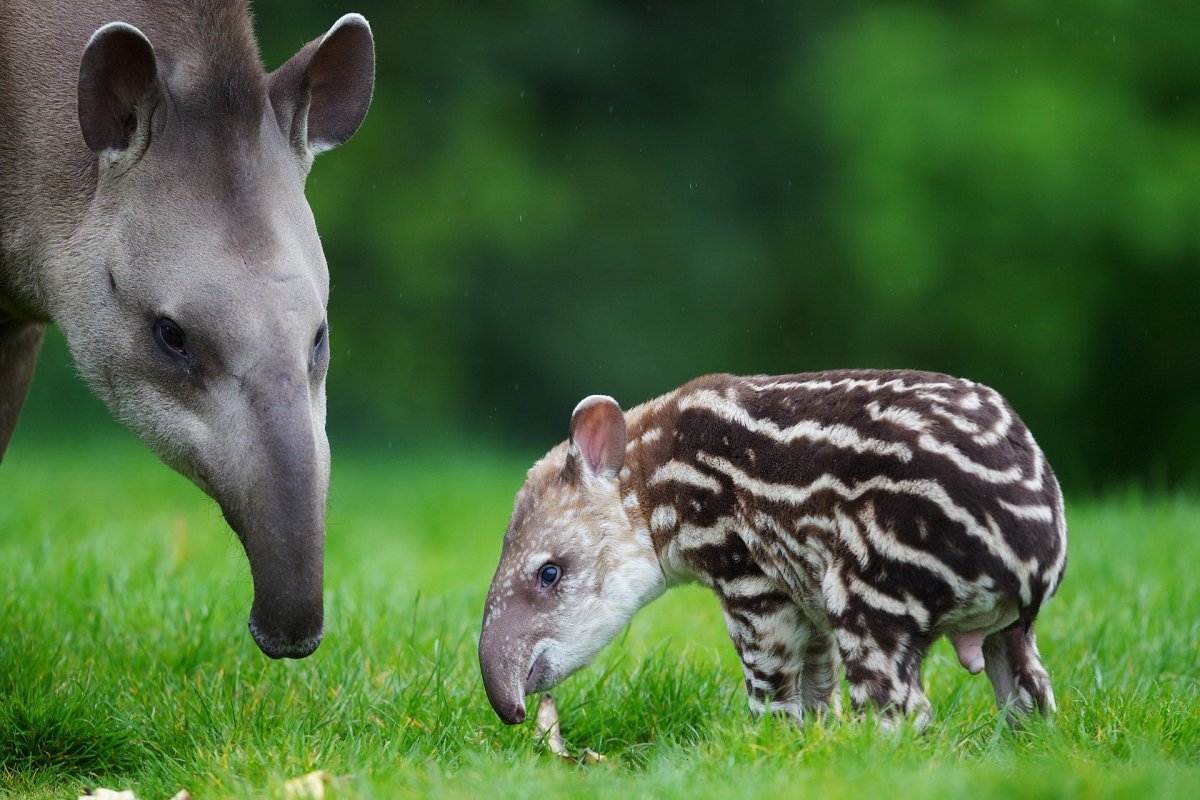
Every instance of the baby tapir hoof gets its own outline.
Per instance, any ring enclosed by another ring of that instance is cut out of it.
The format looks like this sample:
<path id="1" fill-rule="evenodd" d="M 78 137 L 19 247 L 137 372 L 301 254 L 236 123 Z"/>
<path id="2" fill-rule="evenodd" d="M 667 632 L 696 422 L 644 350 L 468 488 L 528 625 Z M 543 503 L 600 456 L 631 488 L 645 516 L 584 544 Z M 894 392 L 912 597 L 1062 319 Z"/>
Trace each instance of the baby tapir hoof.
<path id="1" fill-rule="evenodd" d="M 1053 710 L 1053 695 L 1034 640 L 1034 618 L 1062 581 L 1066 555 L 1066 524 L 1058 483 L 1035 440 L 1001 396 L 986 386 L 944 375 L 906 371 L 843 371 L 774 377 L 707 376 L 624 414 L 613 398 L 593 395 L 576 406 L 568 439 L 532 468 L 518 494 L 487 603 L 478 653 L 488 698 L 505 722 L 520 721 L 524 695 L 547 690 L 587 663 L 622 630 L 634 613 L 673 584 L 699 580 L 718 594 L 742 668 L 752 710 L 804 716 L 832 707 L 836 697 L 838 666 L 842 665 L 856 712 L 874 706 L 889 725 L 906 716 L 920 727 L 931 713 L 920 679 L 923 659 L 932 642 L 948 634 L 962 666 L 975 675 L 986 670 L 999 707 L 1015 714 Z"/>

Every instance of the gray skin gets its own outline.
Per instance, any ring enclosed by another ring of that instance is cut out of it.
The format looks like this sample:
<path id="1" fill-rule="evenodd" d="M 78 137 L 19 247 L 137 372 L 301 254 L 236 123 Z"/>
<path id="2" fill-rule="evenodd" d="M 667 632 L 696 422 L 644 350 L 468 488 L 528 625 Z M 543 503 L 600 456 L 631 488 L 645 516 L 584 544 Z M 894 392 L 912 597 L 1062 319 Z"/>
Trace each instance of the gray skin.
<path id="1" fill-rule="evenodd" d="M 89 8 L 59 0 L 0 0 L 0 279 L 0 459 L 15 426 L 47 323 L 61 327 L 83 378 L 114 414 L 161 457 L 217 501 L 248 555 L 255 592 L 248 628 L 267 656 L 303 658 L 316 649 L 323 635 L 323 559 L 330 458 L 325 430 L 329 272 L 303 188 L 314 154 L 341 144 L 358 128 L 369 106 L 374 76 L 373 37 L 364 18 L 349 14 L 269 76 L 263 70 L 244 1 L 100 2 Z"/>

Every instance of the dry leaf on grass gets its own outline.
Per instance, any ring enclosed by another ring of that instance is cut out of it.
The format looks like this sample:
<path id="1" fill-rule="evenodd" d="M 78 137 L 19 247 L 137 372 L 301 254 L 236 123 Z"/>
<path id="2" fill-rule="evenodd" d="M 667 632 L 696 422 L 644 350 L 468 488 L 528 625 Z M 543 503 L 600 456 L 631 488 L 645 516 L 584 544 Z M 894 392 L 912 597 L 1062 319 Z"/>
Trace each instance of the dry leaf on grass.
<path id="1" fill-rule="evenodd" d="M 328 771 L 322 770 L 316 770 L 298 778 L 288 779 L 284 784 L 285 796 L 289 798 L 319 800 L 326 798 L 334 779 Z"/>
<path id="2" fill-rule="evenodd" d="M 590 748 L 585 748 L 581 757 L 582 762 L 588 764 L 600 763 L 608 760 L 606 756 L 595 751 Z"/>
<path id="3" fill-rule="evenodd" d="M 536 729 L 535 734 L 540 740 L 544 741 L 552 754 L 576 763 L 594 764 L 606 761 L 606 756 L 586 747 L 579 759 L 571 755 L 567 749 L 561 734 L 559 717 L 555 703 L 551 694 L 545 693 L 540 701 L 536 715 Z"/>
<path id="4" fill-rule="evenodd" d="M 85 789 L 86 794 L 79 796 L 79 800 L 86 800 L 89 798 L 96 800 L 138 800 L 131 790 L 116 791 L 103 788 Z M 170 799 L 173 800 L 190 800 L 190 793 L 186 790 L 181 790 Z"/>

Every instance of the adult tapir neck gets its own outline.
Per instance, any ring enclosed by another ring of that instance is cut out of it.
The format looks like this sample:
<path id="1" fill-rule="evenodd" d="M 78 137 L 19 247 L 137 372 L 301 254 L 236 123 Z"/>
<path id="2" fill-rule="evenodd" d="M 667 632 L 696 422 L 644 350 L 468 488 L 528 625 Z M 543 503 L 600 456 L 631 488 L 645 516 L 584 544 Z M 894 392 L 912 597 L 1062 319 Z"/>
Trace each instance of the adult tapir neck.
<path id="1" fill-rule="evenodd" d="M 88 148 L 80 131 L 76 91 L 82 53 L 94 31 L 108 22 L 123 21 L 140 29 L 153 44 L 160 72 L 168 91 L 160 126 L 170 114 L 217 122 L 223 136 L 252 137 L 257 133 L 267 98 L 264 75 L 247 0 L 111 0 L 85 3 L 68 0 L 4 0 L 0 5 L 0 114 L 0 311 L 13 318 L 46 322 L 60 316 L 61 299 L 75 291 L 77 265 L 71 256 L 87 249 L 79 228 L 96 192 L 98 173 L 97 158 Z"/>

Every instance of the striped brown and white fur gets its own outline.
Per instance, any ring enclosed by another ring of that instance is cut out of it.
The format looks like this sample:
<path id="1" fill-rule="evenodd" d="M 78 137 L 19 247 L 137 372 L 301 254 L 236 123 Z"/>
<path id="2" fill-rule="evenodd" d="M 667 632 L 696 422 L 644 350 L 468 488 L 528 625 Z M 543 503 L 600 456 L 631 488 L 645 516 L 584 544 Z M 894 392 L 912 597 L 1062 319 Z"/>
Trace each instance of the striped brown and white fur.
<path id="1" fill-rule="evenodd" d="M 837 665 L 843 665 L 852 704 L 927 722 L 930 710 L 920 679 L 922 659 L 938 636 L 949 636 L 963 666 L 975 674 L 986 669 L 999 706 L 1015 714 L 1054 710 L 1054 697 L 1033 636 L 1035 617 L 1062 580 L 1066 561 L 1066 524 L 1058 482 L 1034 438 L 997 391 L 970 381 L 927 372 L 855 370 L 768 377 L 706 376 L 624 414 L 610 397 L 584 399 L 571 418 L 571 438 L 534 465 L 520 490 L 486 606 L 479 653 L 487 694 L 500 717 L 510 723 L 524 719 L 523 695 L 551 687 L 592 660 L 640 608 L 673 585 L 699 580 L 716 592 L 741 661 L 752 708 L 802 715 L 837 706 Z"/>

